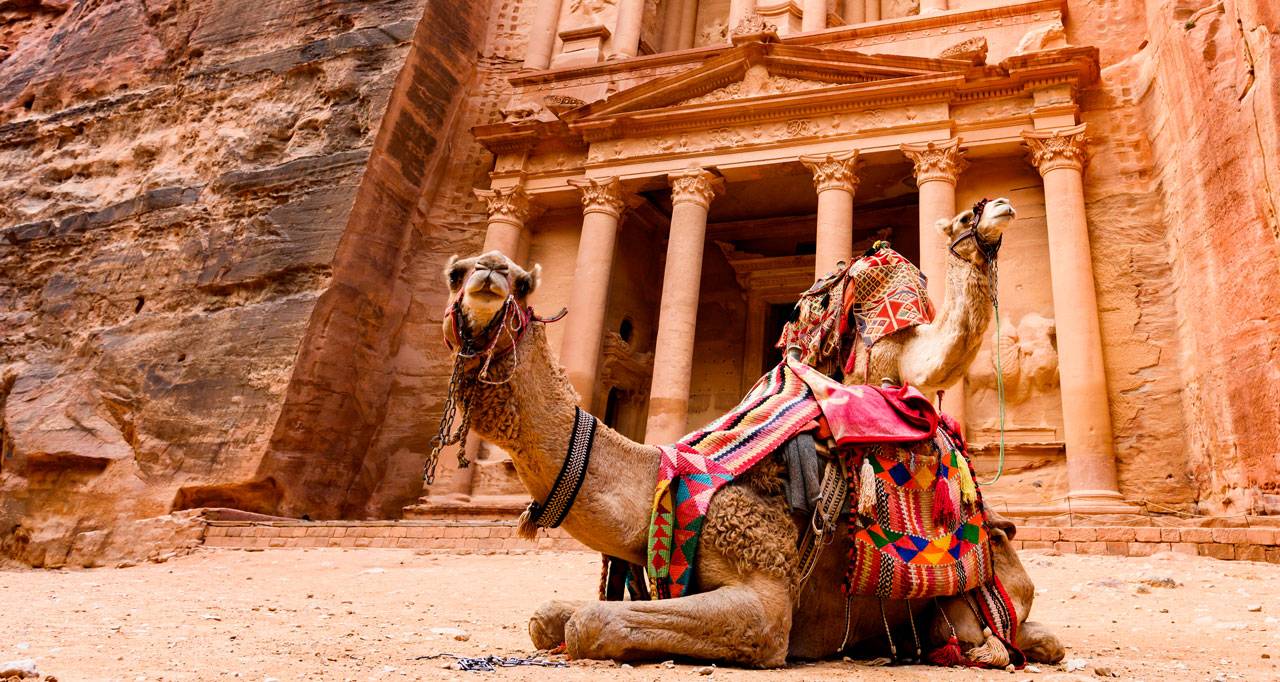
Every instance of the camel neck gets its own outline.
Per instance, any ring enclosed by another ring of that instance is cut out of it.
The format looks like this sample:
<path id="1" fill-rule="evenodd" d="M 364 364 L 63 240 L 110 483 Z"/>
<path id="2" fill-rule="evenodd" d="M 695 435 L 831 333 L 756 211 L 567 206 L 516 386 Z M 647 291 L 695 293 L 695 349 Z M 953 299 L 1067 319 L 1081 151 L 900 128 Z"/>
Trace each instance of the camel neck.
<path id="1" fill-rule="evenodd" d="M 992 313 L 993 293 L 991 273 L 987 266 L 978 266 L 962 258 L 949 255 L 946 276 L 946 296 L 933 322 L 917 327 L 900 342 L 904 344 L 899 353 L 886 353 L 884 360 L 893 362 L 893 370 L 900 372 L 901 379 L 917 387 L 928 395 L 934 391 L 948 388 L 961 379 L 980 347 Z"/>
<path id="2" fill-rule="evenodd" d="M 470 401 L 471 427 L 481 436 L 509 453 L 518 476 L 533 500 L 545 501 L 567 456 L 578 398 L 565 374 L 550 352 L 542 324 L 535 323 L 515 350 L 490 369 L 490 377 L 511 377 L 502 384 L 477 384 Z M 602 423 L 597 427 L 587 472 L 577 497 L 561 527 L 592 549 L 638 563 L 644 560 L 649 514 L 658 466 L 658 449 L 633 442 Z"/>

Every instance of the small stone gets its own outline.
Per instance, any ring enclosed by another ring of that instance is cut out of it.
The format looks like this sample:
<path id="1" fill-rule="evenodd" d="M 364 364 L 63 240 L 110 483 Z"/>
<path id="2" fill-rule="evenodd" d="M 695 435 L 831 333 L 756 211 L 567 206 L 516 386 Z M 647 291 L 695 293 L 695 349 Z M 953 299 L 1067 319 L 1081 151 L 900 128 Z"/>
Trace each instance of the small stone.
<path id="1" fill-rule="evenodd" d="M 1149 594 L 1152 590 L 1144 584 L 1139 584 L 1135 589 L 1135 594 Z"/>
<path id="2" fill-rule="evenodd" d="M 1034 665 L 1028 665 L 1024 667 L 1024 671 L 1029 673 L 1036 674 L 1041 672 L 1041 670 L 1038 666 Z"/>
<path id="3" fill-rule="evenodd" d="M 634 667 L 631 664 L 627 663 L 623 663 L 618 667 L 625 669 L 630 669 Z"/>
<path id="4" fill-rule="evenodd" d="M 1140 578 L 1139 582 L 1150 587 L 1165 588 L 1176 588 L 1180 586 L 1178 582 L 1171 576 L 1155 575 L 1147 575 Z"/>
<path id="5" fill-rule="evenodd" d="M 1262 604 L 1252 604 L 1247 606 L 1248 612 L 1252 612 L 1256 613 L 1262 611 Z"/>
<path id="6" fill-rule="evenodd" d="M 468 632 L 460 628 L 454 627 L 436 627 L 429 630 L 433 634 L 450 637 L 458 641 L 467 641 L 470 637 Z"/>
<path id="7" fill-rule="evenodd" d="M 667 669 L 673 669 L 675 666 L 675 662 L 672 660 L 661 662 L 660 667 Z"/>
<path id="8" fill-rule="evenodd" d="M 1064 664 L 1066 672 L 1074 672 L 1084 670 L 1087 666 L 1088 662 L 1086 659 L 1078 658 L 1072 658 L 1066 660 Z"/>
<path id="9" fill-rule="evenodd" d="M 1094 668 L 1094 674 L 1100 677 L 1118 677 L 1110 668 L 1101 666 Z"/>
<path id="10" fill-rule="evenodd" d="M 1271 657 L 1269 653 L 1262 653 L 1260 658 L 1265 659 L 1270 659 Z"/>
<path id="11" fill-rule="evenodd" d="M 715 666 L 703 666 L 695 669 L 694 670 L 695 673 L 702 676 L 707 676 L 712 675 L 715 671 Z"/>
<path id="12" fill-rule="evenodd" d="M 18 659 L 6 662 L 0 664 L 0 679 L 7 679 L 11 677 L 15 677 L 20 679 L 26 677 L 38 677 L 39 673 L 34 659 Z"/>

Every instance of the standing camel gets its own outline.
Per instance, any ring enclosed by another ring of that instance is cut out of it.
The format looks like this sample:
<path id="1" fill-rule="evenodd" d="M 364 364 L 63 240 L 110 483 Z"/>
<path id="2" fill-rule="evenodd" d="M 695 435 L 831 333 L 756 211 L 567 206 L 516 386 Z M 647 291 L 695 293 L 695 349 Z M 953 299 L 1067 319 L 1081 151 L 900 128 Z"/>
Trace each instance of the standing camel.
<path id="1" fill-rule="evenodd" d="M 848 545 L 828 547 L 803 591 L 797 588 L 797 528 L 782 493 L 782 468 L 772 454 L 716 494 L 708 511 L 695 570 L 696 595 L 658 601 L 548 602 L 535 613 L 528 628 L 537 648 L 552 648 L 563 642 L 572 658 L 639 660 L 679 656 L 757 667 L 783 666 L 788 658 L 818 658 L 872 642 L 907 622 L 907 605 L 888 601 L 883 620 L 878 599 L 839 599 Z M 459 314 L 445 316 L 446 338 L 471 340 L 470 348 L 489 348 L 489 359 L 463 358 L 456 382 L 474 431 L 510 453 L 518 476 L 535 501 L 547 498 L 565 460 L 579 399 L 548 346 L 542 322 L 526 315 L 527 299 L 539 283 L 540 266 L 526 271 L 496 250 L 477 257 L 451 260 L 445 272 Z M 990 317 L 992 252 L 980 247 L 996 243 L 1014 212 L 1006 199 L 996 199 L 976 216 L 970 210 L 938 225 L 952 240 L 971 228 L 978 238 L 956 240 L 947 270 L 947 302 L 935 321 L 884 337 L 869 353 L 869 376 L 907 382 L 927 390 L 952 385 L 975 354 Z M 562 525 L 569 534 L 593 550 L 637 564 L 645 564 L 650 513 L 659 465 L 659 449 L 632 441 L 600 423 L 581 489 Z M 952 633 L 937 612 L 944 609 L 964 650 L 983 643 L 982 625 L 959 599 L 913 602 L 910 608 L 928 623 L 921 634 L 929 648 L 941 645 Z M 1008 541 L 1014 526 L 993 515 L 992 539 L 996 570 L 1023 621 L 1029 611 L 1035 590 Z M 1056 638 L 1038 626 L 1023 623 L 1017 642 L 1031 660 L 1056 661 L 1063 655 Z M 847 532 L 834 534 L 848 544 Z"/>

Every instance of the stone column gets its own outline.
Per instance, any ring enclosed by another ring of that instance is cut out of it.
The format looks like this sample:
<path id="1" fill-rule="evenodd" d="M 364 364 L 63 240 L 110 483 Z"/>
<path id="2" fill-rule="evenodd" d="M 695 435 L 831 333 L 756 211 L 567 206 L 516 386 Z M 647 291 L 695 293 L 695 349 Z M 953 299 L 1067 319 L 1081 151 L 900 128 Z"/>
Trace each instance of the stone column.
<path id="1" fill-rule="evenodd" d="M 537 70 L 549 68 L 558 26 L 562 0 L 538 0 L 530 29 L 529 40 L 526 50 L 524 68 Z"/>
<path id="2" fill-rule="evenodd" d="M 865 21 L 865 7 L 864 0 L 844 0 L 843 18 L 847 24 L 857 24 Z"/>
<path id="3" fill-rule="evenodd" d="M 835 269 L 839 261 L 849 262 L 852 257 L 853 225 L 853 198 L 858 182 L 856 171 L 858 160 L 858 150 L 843 153 L 800 157 L 800 161 L 813 172 L 815 187 L 818 194 L 815 259 L 815 279 Z"/>
<path id="4" fill-rule="evenodd" d="M 920 0 L 920 4 L 919 15 L 932 14 L 948 10 L 948 0 Z"/>
<path id="5" fill-rule="evenodd" d="M 697 31 L 697 20 L 698 0 L 684 0 L 682 6 L 681 19 L 679 37 L 679 49 L 688 49 L 693 47 L 696 41 Z"/>
<path id="6" fill-rule="evenodd" d="M 901 150 L 914 164 L 914 172 L 919 194 L 919 226 L 920 268 L 928 279 L 928 292 L 935 305 L 941 306 L 944 301 L 948 245 L 935 226 L 940 219 L 952 219 L 957 212 L 955 204 L 955 191 L 958 175 L 969 165 L 963 158 L 959 138 L 953 138 L 948 141 L 901 145 Z"/>
<path id="7" fill-rule="evenodd" d="M 705 240 L 707 215 L 711 201 L 722 185 L 722 180 L 707 170 L 695 169 L 669 175 L 673 208 L 664 274 L 645 442 L 652 444 L 672 443 L 685 433 L 690 386 L 703 251 Z"/>
<path id="8" fill-rule="evenodd" d="M 869 22 L 880 20 L 880 0 L 865 0 L 864 7 L 864 21 Z"/>
<path id="9" fill-rule="evenodd" d="M 1049 245 L 1051 285 L 1057 330 L 1060 382 L 1068 472 L 1070 507 L 1101 511 L 1124 507 L 1118 488 L 1108 396 L 1099 327 L 1097 301 L 1085 209 L 1082 174 L 1086 159 L 1084 124 L 1051 131 L 1023 132 L 1023 137 L 1030 151 L 1030 160 L 1042 175 Z"/>
<path id="10" fill-rule="evenodd" d="M 618 8 L 618 18 L 615 32 L 613 36 L 613 56 L 624 58 L 634 57 L 638 55 L 641 35 L 645 1 L 641 0 L 620 0 Z"/>
<path id="11" fill-rule="evenodd" d="M 497 249 L 512 259 L 519 261 L 522 242 L 527 242 L 525 231 L 525 223 L 531 215 L 531 205 L 528 197 L 521 186 L 486 190 L 478 189 L 474 190 L 475 195 L 486 203 L 489 218 L 482 253 Z"/>
<path id="12" fill-rule="evenodd" d="M 827 5 L 826 0 L 804 0 L 802 11 L 802 31 L 806 32 L 820 30 L 827 28 Z"/>
<path id="13" fill-rule="evenodd" d="M 659 48 L 663 52 L 668 52 L 680 49 L 680 41 L 681 21 L 683 17 L 683 4 L 688 0 L 664 0 L 663 4 L 662 25 Z"/>
<path id="14" fill-rule="evenodd" d="M 912 161 L 919 194 L 919 264 L 928 281 L 928 295 L 939 311 L 945 302 L 947 258 L 949 246 L 936 226 L 939 219 L 951 219 L 956 215 L 955 190 L 958 176 L 968 165 L 961 155 L 960 139 L 954 138 L 940 143 L 904 144 L 899 148 Z M 962 377 L 957 384 L 948 388 L 944 394 L 942 409 L 963 425 L 965 422 L 965 382 Z"/>
<path id="15" fill-rule="evenodd" d="M 581 191 L 584 217 L 579 242 L 574 279 L 572 284 L 560 359 L 571 382 L 579 394 L 581 406 L 588 411 L 592 410 L 598 371 L 609 285 L 619 221 L 624 207 L 618 178 L 570 180 Z"/>

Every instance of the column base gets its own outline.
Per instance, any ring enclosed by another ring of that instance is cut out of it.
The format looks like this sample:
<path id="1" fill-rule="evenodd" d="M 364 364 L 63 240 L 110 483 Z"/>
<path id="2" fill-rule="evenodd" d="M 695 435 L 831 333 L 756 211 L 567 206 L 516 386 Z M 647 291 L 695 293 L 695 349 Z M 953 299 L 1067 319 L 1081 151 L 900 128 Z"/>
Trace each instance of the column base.
<path id="1" fill-rule="evenodd" d="M 1124 513 L 1137 513 L 1141 510 L 1137 505 L 1127 502 L 1119 492 L 1110 490 L 1098 489 L 1100 490 L 1076 490 L 1069 492 L 1065 506 L 1068 511 L 1095 514 Z"/>

